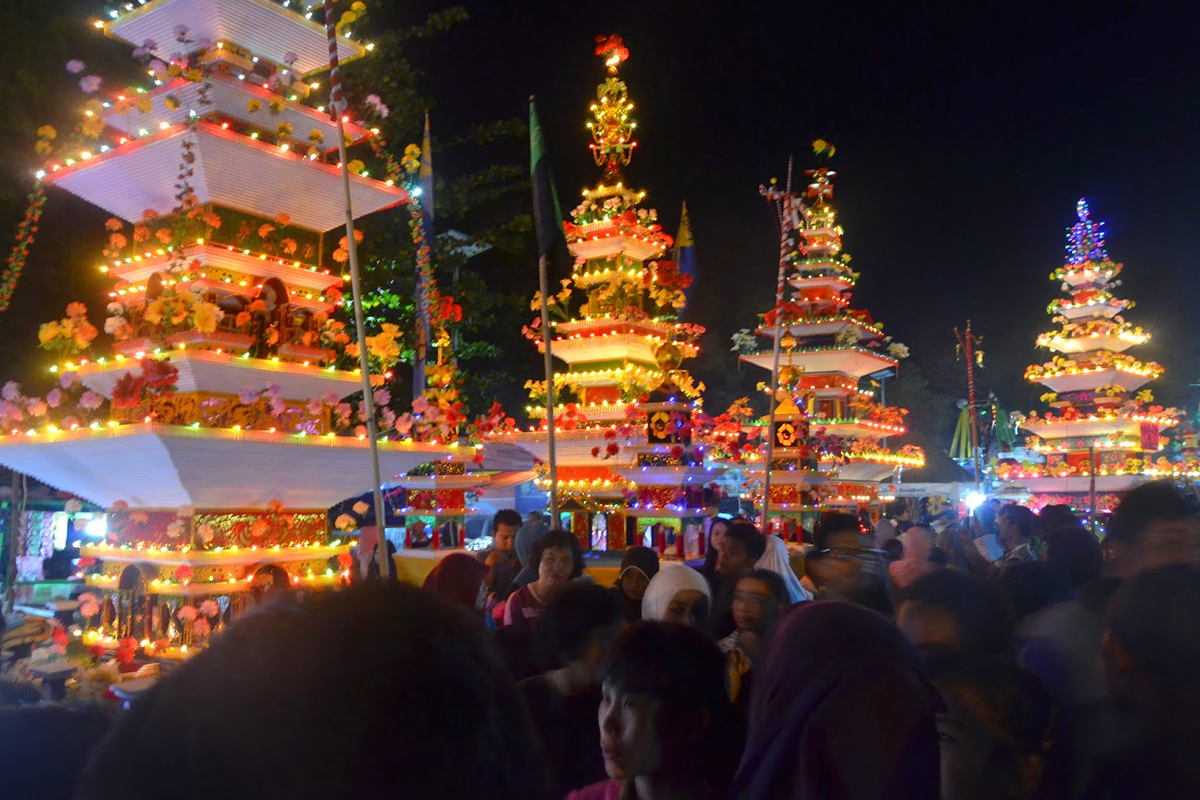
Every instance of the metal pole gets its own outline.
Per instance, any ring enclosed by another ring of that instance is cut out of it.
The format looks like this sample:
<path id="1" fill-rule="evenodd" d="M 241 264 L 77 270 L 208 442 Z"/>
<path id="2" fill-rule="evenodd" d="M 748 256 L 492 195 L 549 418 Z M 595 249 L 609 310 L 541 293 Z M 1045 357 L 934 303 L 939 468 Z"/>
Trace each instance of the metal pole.
<path id="1" fill-rule="evenodd" d="M 336 118 L 340 165 L 342 179 L 348 259 L 351 278 L 352 298 L 359 354 L 359 362 L 364 394 L 363 405 L 372 470 L 374 507 L 377 530 L 377 561 L 380 571 L 380 580 L 387 580 L 391 571 L 385 534 L 385 512 L 381 486 L 382 482 L 378 451 L 376 419 L 362 305 L 361 281 L 357 255 L 350 189 L 350 182 L 342 116 L 338 114 Z"/>
<path id="2" fill-rule="evenodd" d="M 782 308 L 785 291 L 787 263 L 790 253 L 787 247 L 786 236 L 786 225 L 794 208 L 791 193 L 792 171 L 792 161 L 789 156 L 788 174 L 783 201 L 783 210 L 780 216 L 780 251 L 775 302 L 775 320 L 771 377 L 769 385 L 769 407 L 767 437 L 764 468 L 763 497 L 763 506 L 760 526 L 763 533 L 769 533 L 769 513 L 771 482 L 771 468 L 774 452 L 774 427 L 776 419 L 776 398 L 781 355 L 782 317 Z"/>
<path id="3" fill-rule="evenodd" d="M 962 338 L 967 364 L 968 390 L 969 395 L 968 400 L 970 413 L 972 458 L 975 488 L 978 492 L 980 485 L 980 469 L 978 427 L 974 373 L 973 337 L 971 331 L 971 321 L 967 320 L 965 334 Z"/>
<path id="4" fill-rule="evenodd" d="M 553 528 L 557 529 L 560 525 L 559 513 L 554 398 L 554 380 L 549 311 L 549 291 L 548 260 L 546 254 L 539 257 L 539 279 L 542 298 L 541 316 L 544 348 L 544 368 L 546 383 L 546 404 L 548 443 L 548 458 L 550 481 L 550 491 L 549 502 Z"/>
<path id="5" fill-rule="evenodd" d="M 1096 534 L 1097 523 L 1096 504 L 1097 499 L 1096 490 L 1096 457 L 1095 442 L 1089 448 L 1089 461 L 1090 465 L 1089 476 L 1090 512 L 1090 528 L 1093 535 Z"/>

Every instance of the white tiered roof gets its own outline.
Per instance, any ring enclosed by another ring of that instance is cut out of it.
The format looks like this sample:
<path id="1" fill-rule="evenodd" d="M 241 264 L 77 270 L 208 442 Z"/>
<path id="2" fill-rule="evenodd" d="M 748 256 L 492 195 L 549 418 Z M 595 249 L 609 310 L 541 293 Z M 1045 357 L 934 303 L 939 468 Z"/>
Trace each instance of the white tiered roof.
<path id="1" fill-rule="evenodd" d="M 329 52 L 323 14 L 318 3 L 312 20 L 273 0 L 153 0 L 108 22 L 104 26 L 105 33 L 139 47 L 148 39 L 156 43 L 155 55 L 165 59 L 178 50 L 175 31 L 181 25 L 187 28 L 189 38 L 231 42 L 277 64 L 283 64 L 287 53 L 292 52 L 299 56 L 292 68 L 303 75 L 329 66 Z M 338 60 L 345 61 L 362 55 L 365 50 L 363 46 L 344 37 L 338 37 Z"/>
<path id="2" fill-rule="evenodd" d="M 293 224 L 315 231 L 327 231 L 344 222 L 340 169 L 230 131 L 203 120 L 196 125 L 194 175 L 191 182 L 197 203 L 213 203 L 271 218 L 282 212 L 290 214 Z M 146 209 L 167 214 L 177 205 L 174 186 L 179 167 L 181 139 L 192 135 L 184 123 L 126 143 L 101 154 L 51 172 L 46 180 L 130 222 L 140 221 Z M 356 217 L 407 202 L 408 194 L 403 189 L 351 174 L 351 198 Z"/>
<path id="3" fill-rule="evenodd" d="M 150 423 L 27 435 L 0 436 L 0 464 L 107 508 L 120 499 L 139 508 L 177 508 L 183 506 L 211 509 L 263 508 L 275 498 L 286 508 L 323 509 L 371 489 L 371 464 L 367 454 L 368 442 L 354 437 L 301 436 L 292 434 L 193 428 Z M 415 443 L 379 442 L 379 455 L 385 479 L 457 452 L 457 448 Z"/>
<path id="4" fill-rule="evenodd" d="M 230 246 L 211 244 L 186 245 L 178 254 L 185 261 L 198 260 L 201 272 L 205 268 L 220 269 L 265 279 L 276 277 L 289 284 L 318 291 L 342 285 L 341 277 L 327 272 L 303 267 L 297 262 L 272 256 L 247 254 Z M 175 253 L 152 253 L 109 268 L 109 275 L 133 283 L 139 283 L 148 279 L 152 273 L 164 271 L 175 259 Z"/>
<path id="5" fill-rule="evenodd" d="M 123 114 L 111 108 L 104 115 L 108 125 L 132 137 L 141 130 L 152 131 L 160 130 L 162 123 L 173 126 L 187 121 L 193 113 L 205 116 L 213 112 L 265 128 L 274 129 L 282 122 L 291 125 L 296 140 L 305 141 L 312 130 L 318 130 L 323 136 L 322 152 L 337 149 L 337 124 L 329 115 L 292 101 L 283 96 L 230 76 L 216 73 L 209 77 L 210 88 L 208 95 L 211 105 L 202 107 L 198 102 L 201 85 L 181 77 L 154 88 L 140 97 L 149 98 L 153 104 L 150 111 L 143 113 L 135 107 Z M 370 130 L 347 121 L 342 124 L 352 143 L 368 138 Z M 178 100 L 178 107 L 172 110 L 164 103 L 167 94 Z M 276 114 L 268 110 L 271 101 L 282 101 L 282 109 Z M 250 112 L 247 105 L 253 100 L 259 100 L 263 105 L 258 111 Z"/>
<path id="6" fill-rule="evenodd" d="M 269 383 L 279 384 L 284 399 L 305 400 L 322 397 L 326 393 L 332 391 L 343 397 L 362 390 L 362 379 L 358 373 L 265 359 L 245 358 L 233 354 L 194 349 L 166 351 L 163 355 L 179 372 L 176 387 L 177 392 L 203 392 L 221 394 L 237 394 L 244 389 L 265 389 Z M 140 373 L 140 364 L 132 358 L 103 363 L 91 362 L 75 369 L 84 385 L 102 396 L 110 397 L 115 384 L 128 372 Z M 375 383 L 382 381 L 382 376 L 371 376 Z"/>
<path id="7" fill-rule="evenodd" d="M 804 369 L 807 374 L 843 373 L 857 378 L 861 378 L 882 370 L 895 367 L 898 362 L 879 353 L 872 351 L 854 348 L 832 348 L 812 351 L 794 351 L 789 356 L 793 365 Z M 773 367 L 773 352 L 740 355 L 741 360 L 769 370 Z"/>

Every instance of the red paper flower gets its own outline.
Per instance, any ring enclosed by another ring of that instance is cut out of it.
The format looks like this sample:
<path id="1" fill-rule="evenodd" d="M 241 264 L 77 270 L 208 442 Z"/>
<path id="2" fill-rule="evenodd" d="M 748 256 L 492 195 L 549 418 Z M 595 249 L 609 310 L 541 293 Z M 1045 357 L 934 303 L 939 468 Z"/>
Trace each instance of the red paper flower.
<path id="1" fill-rule="evenodd" d="M 617 455 L 620 449 L 619 445 L 615 442 L 611 442 L 606 446 L 606 451 L 608 455 L 613 456 Z"/>
<path id="2" fill-rule="evenodd" d="M 178 370 L 166 360 L 146 358 L 141 360 L 145 385 L 150 389 L 163 390 L 174 386 L 178 378 Z"/>
<path id="3" fill-rule="evenodd" d="M 193 567 L 186 565 L 180 565 L 174 572 L 174 577 L 176 581 L 182 583 L 191 579 L 194 573 Z"/>

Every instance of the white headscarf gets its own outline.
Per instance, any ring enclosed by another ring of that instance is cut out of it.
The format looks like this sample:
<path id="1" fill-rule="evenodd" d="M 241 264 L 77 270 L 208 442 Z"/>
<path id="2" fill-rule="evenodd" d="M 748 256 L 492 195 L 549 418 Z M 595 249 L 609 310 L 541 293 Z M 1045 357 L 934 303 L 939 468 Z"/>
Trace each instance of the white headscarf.
<path id="1" fill-rule="evenodd" d="M 712 606 L 712 593 L 707 581 L 699 572 L 683 564 L 664 564 L 655 576 L 650 580 L 642 601 L 642 618 L 646 620 L 662 620 L 670 603 L 680 591 L 693 590 L 702 592 L 708 600 L 710 610 Z"/>
<path id="2" fill-rule="evenodd" d="M 756 562 L 755 567 L 772 571 L 780 575 L 783 579 L 787 591 L 789 606 L 813 598 L 806 592 L 791 565 L 787 547 L 781 538 L 773 535 L 765 535 L 766 546 L 762 557 Z"/>

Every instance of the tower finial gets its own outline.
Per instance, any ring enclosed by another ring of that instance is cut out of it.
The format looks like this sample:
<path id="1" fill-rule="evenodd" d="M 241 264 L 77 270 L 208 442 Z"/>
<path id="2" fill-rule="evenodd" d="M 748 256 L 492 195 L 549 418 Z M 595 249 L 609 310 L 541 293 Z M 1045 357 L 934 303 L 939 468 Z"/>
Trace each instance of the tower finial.
<path id="1" fill-rule="evenodd" d="M 594 53 L 598 56 L 604 57 L 606 66 L 609 74 L 616 75 L 620 64 L 629 58 L 629 50 L 624 46 L 622 37 L 618 34 L 614 34 L 607 36 L 597 36 L 595 40 L 596 44 Z"/>
<path id="2" fill-rule="evenodd" d="M 1066 250 L 1067 250 L 1067 264 L 1082 264 L 1086 262 L 1102 262 L 1108 260 L 1105 244 L 1104 222 L 1095 222 L 1090 219 L 1090 211 L 1086 198 L 1080 198 L 1076 203 L 1077 222 L 1068 229 Z"/>
<path id="3" fill-rule="evenodd" d="M 619 65 L 629 57 L 629 51 L 623 44 L 621 35 L 614 35 L 596 37 L 595 54 L 604 58 L 606 67 L 609 74 L 605 81 L 597 86 L 597 101 L 590 106 L 594 119 L 586 124 L 592 134 L 593 142 L 589 145 L 597 165 L 604 169 L 604 182 L 615 184 L 621 180 L 621 167 L 629 164 L 633 150 L 637 143 L 631 137 L 638 124 L 629 116 L 634 106 L 629 100 L 625 83 L 616 77 Z"/>

